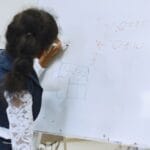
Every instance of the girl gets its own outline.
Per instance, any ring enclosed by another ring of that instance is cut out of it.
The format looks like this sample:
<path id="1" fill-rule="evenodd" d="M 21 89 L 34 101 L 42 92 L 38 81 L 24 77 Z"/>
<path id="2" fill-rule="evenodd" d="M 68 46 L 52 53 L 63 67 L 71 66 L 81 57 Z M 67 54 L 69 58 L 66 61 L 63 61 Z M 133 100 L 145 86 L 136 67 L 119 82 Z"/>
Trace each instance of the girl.
<path id="1" fill-rule="evenodd" d="M 19 13 L 14 17 L 12 21 L 8 26 L 6 33 L 6 46 L 5 50 L 1 50 L 0 55 L 0 150 L 32 150 L 33 126 L 33 122 L 37 117 L 39 113 L 41 107 L 42 91 L 38 78 L 33 68 L 33 62 L 34 58 L 39 58 L 39 62 L 41 66 L 46 68 L 50 62 L 51 58 L 57 54 L 61 48 L 61 43 L 57 38 L 58 32 L 58 28 L 55 20 L 53 16 L 46 11 L 33 8 L 31 8 Z M 58 45 L 50 50 L 49 49 L 54 42 Z"/>

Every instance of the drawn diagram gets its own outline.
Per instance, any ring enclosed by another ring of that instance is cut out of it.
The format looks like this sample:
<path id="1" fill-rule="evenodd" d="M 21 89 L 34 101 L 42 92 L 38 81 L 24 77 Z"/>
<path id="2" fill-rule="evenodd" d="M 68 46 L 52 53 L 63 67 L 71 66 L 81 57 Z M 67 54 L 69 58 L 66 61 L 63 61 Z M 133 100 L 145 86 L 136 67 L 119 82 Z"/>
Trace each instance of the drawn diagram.
<path id="1" fill-rule="evenodd" d="M 70 63 L 63 63 L 60 68 L 58 75 L 58 77 L 65 78 L 67 77 L 69 81 L 68 84 L 67 90 L 67 94 L 66 98 L 69 99 L 84 99 L 85 101 L 86 97 L 87 86 L 89 73 L 89 68 L 86 66 L 75 65 Z M 64 96 L 59 94 L 61 93 L 58 93 L 58 96 Z"/>

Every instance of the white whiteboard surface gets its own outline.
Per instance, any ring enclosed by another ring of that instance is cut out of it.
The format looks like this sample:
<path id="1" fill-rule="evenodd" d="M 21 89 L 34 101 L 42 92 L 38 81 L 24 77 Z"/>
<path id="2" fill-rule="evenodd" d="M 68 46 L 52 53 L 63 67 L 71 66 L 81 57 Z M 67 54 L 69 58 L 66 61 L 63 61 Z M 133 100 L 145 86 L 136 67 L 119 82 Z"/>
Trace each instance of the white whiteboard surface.
<path id="1" fill-rule="evenodd" d="M 58 21 L 61 27 L 61 33 L 63 38 L 70 41 L 70 46 L 63 58 L 52 65 L 46 72 L 42 83 L 45 88 L 50 88 L 50 90 L 45 91 L 42 109 L 39 117 L 36 123 L 36 130 L 62 135 L 79 137 L 117 142 L 116 141 L 126 144 L 130 144 L 150 147 L 150 1 L 148 0 L 76 0 L 72 1 L 68 0 L 39 0 L 38 5 L 51 11 L 58 16 Z M 53 83 L 54 88 L 50 87 Z M 58 81 L 57 85 L 54 84 Z"/>
<path id="2" fill-rule="evenodd" d="M 37 2 L 37 0 L 0 0 L 0 47 L 3 48 L 5 47 L 5 33 L 8 25 L 16 13 L 17 13 L 27 8 L 36 6 Z"/>

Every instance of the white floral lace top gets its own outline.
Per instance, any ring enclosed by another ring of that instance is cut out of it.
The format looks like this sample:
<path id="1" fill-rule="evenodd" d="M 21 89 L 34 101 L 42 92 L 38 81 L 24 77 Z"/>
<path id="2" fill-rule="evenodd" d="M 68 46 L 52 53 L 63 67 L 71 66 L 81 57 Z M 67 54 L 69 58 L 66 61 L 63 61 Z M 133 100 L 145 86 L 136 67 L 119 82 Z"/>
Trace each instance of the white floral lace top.
<path id="1" fill-rule="evenodd" d="M 33 131 L 33 124 L 32 105 L 32 97 L 30 93 L 26 91 L 23 91 L 20 93 L 9 94 L 9 93 L 5 91 L 4 94 L 5 97 L 8 103 L 7 114 L 9 122 L 9 131 L 12 143 L 12 146 L 13 150 L 32 150 Z"/>
<path id="2" fill-rule="evenodd" d="M 20 93 L 15 93 L 10 95 L 9 93 L 5 91 L 4 93 L 5 99 L 6 99 L 8 103 L 7 114 L 9 122 L 9 129 L 2 127 L 0 127 L 0 137 L 7 139 L 11 139 L 12 149 L 15 150 L 33 150 L 33 123 L 32 104 L 32 95 L 27 91 L 23 91 Z M 40 78 L 40 76 L 45 69 L 40 66 L 38 62 L 38 59 L 35 59 L 35 61 L 34 66 L 37 74 Z"/>

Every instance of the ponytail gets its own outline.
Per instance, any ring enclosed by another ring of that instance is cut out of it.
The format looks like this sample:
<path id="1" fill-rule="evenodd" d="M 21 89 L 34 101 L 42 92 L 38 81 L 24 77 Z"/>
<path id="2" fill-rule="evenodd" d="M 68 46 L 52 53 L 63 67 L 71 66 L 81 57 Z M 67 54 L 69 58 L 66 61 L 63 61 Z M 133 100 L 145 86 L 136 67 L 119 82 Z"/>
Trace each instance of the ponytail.
<path id="1" fill-rule="evenodd" d="M 7 74 L 6 79 L 5 86 L 7 91 L 12 92 L 18 92 L 27 89 L 27 84 L 26 86 L 27 80 L 27 74 L 28 76 L 31 72 L 33 68 L 33 60 L 35 53 L 34 51 L 37 50 L 37 46 L 35 38 L 30 34 L 29 33 L 26 35 L 24 35 L 20 38 L 16 47 L 16 53 L 13 61 L 12 70 Z"/>
<path id="2" fill-rule="evenodd" d="M 19 58 L 18 56 L 18 58 L 14 60 L 13 66 L 11 72 L 8 73 L 6 77 L 5 85 L 5 89 L 11 93 L 13 92 L 17 92 L 27 89 L 27 84 L 26 86 L 27 80 L 26 74 L 27 76 L 31 70 L 31 66 L 33 65 L 33 60 L 28 58 L 29 59 L 25 58 L 21 58 L 21 57 Z"/>

